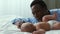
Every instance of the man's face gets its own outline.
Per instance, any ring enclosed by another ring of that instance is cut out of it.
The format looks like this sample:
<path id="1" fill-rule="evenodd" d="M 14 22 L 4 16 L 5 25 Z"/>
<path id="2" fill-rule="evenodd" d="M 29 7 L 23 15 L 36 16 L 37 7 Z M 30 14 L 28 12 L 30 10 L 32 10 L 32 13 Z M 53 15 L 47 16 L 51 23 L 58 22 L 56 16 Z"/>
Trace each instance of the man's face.
<path id="1" fill-rule="evenodd" d="M 40 5 L 34 6 L 36 5 L 32 6 L 32 10 L 33 16 L 37 19 L 41 19 L 43 15 L 43 11 L 45 11 L 38 6 Z"/>

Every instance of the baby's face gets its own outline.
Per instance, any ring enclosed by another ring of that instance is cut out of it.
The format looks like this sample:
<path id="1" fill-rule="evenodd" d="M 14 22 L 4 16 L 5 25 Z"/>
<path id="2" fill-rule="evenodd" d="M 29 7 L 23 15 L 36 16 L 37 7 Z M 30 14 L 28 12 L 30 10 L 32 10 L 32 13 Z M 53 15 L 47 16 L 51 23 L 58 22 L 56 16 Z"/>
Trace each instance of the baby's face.
<path id="1" fill-rule="evenodd" d="M 17 22 L 14 24 L 18 27 L 16 28 L 20 28 L 23 23 L 21 22 Z"/>

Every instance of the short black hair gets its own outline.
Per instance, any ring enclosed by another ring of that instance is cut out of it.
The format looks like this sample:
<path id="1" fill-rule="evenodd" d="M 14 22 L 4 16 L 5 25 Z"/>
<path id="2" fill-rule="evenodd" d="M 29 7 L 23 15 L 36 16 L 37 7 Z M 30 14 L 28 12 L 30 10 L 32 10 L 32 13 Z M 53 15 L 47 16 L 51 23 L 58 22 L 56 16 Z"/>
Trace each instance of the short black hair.
<path id="1" fill-rule="evenodd" d="M 43 0 L 35 0 L 31 3 L 30 7 L 31 7 L 36 4 L 38 4 L 42 7 L 46 8 L 47 10 L 47 6 Z"/>
<path id="2" fill-rule="evenodd" d="M 44 9 L 48 10 L 48 11 L 50 15 L 50 12 L 47 7 L 46 3 L 42 0 L 33 0 L 31 4 L 30 3 L 30 7 L 35 6 L 33 5 L 39 4 L 40 6 L 38 7 L 46 8 Z"/>

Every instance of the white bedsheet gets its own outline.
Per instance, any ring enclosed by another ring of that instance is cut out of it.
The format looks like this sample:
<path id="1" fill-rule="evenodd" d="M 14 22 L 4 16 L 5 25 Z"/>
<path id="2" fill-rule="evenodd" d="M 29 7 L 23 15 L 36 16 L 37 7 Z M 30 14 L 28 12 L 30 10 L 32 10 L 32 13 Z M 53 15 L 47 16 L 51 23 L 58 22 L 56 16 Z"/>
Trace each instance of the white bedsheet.
<path id="1" fill-rule="evenodd" d="M 8 30 L 4 31 L 0 31 L 0 34 L 33 34 L 31 33 L 25 32 L 21 32 L 17 30 Z M 60 34 L 60 30 L 50 30 L 52 31 L 48 31 L 44 34 Z"/>
<path id="2" fill-rule="evenodd" d="M 32 34 L 27 32 L 22 32 L 15 30 L 8 30 L 4 31 L 0 31 L 0 34 Z"/>
<path id="3" fill-rule="evenodd" d="M 20 28 L 19 30 L 15 25 L 12 24 L 10 20 L 13 18 L 15 18 L 15 16 L 9 16 L 7 17 L 0 17 L 0 34 L 30 34 L 32 33 L 24 32 L 20 32 Z M 60 34 L 60 30 L 50 30 L 52 31 L 47 31 L 46 34 Z"/>
<path id="4" fill-rule="evenodd" d="M 11 20 L 17 17 L 20 17 L 18 16 L 10 15 L 12 16 L 0 16 L 0 30 L 4 30 L 7 29 L 12 30 L 10 29 L 15 30 L 18 28 L 14 27 L 16 26 L 12 24 Z"/>
<path id="5" fill-rule="evenodd" d="M 60 34 L 60 30 L 50 30 L 52 31 L 48 31 L 44 34 Z"/>

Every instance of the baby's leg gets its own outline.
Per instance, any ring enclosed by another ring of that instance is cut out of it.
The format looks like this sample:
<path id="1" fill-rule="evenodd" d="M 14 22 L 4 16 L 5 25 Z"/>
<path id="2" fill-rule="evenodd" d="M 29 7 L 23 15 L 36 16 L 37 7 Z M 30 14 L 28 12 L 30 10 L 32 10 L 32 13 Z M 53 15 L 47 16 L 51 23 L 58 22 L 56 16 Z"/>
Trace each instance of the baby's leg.
<path id="1" fill-rule="evenodd" d="M 45 34 L 46 31 L 44 29 L 40 29 L 38 30 L 33 32 L 32 34 Z"/>
<path id="2" fill-rule="evenodd" d="M 53 28 L 51 29 L 56 30 L 60 30 L 60 22 L 56 22 L 53 26 Z"/>

